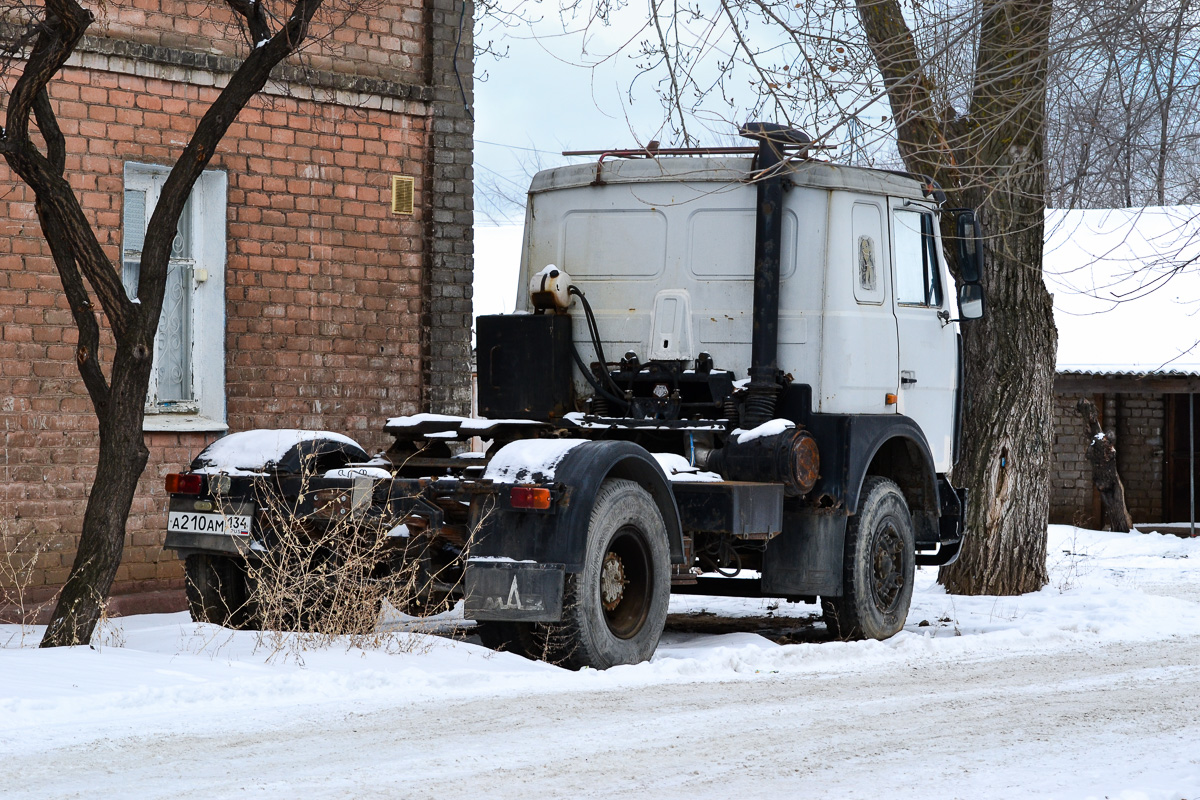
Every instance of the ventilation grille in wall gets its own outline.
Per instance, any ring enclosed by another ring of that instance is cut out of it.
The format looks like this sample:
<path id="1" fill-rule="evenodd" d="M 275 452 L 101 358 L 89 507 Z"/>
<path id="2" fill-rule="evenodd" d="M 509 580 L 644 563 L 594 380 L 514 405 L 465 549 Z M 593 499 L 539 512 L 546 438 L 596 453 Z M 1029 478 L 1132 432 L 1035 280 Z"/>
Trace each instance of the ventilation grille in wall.
<path id="1" fill-rule="evenodd" d="M 391 212 L 396 215 L 412 215 L 414 211 L 414 178 L 405 176 L 394 175 L 392 179 L 391 192 Z"/>

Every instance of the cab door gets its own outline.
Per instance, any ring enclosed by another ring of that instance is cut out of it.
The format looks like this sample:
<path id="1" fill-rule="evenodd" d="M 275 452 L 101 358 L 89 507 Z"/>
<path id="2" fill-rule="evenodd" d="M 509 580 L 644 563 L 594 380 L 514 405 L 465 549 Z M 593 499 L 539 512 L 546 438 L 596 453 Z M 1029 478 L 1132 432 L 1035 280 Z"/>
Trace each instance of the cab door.
<path id="1" fill-rule="evenodd" d="M 899 378 L 898 412 L 913 419 L 924 433 L 939 473 L 948 472 L 953 463 L 953 439 L 958 370 L 957 323 L 950 323 L 948 287 L 952 287 L 943 261 L 935 216 L 931 208 L 905 201 L 891 200 L 890 223 L 892 238 L 893 307 L 897 326 Z"/>

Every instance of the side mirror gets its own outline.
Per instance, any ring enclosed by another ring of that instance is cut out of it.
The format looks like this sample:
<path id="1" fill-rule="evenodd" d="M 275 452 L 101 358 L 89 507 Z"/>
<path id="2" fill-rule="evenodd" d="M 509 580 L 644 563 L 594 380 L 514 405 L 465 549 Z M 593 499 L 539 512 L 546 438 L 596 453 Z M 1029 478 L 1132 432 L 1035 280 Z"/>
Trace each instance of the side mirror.
<path id="1" fill-rule="evenodd" d="M 969 209 L 963 209 L 957 213 L 957 233 L 960 275 L 964 283 L 971 284 L 980 282 L 984 264 L 983 259 L 982 234 L 981 226 L 973 211 Z"/>
<path id="2" fill-rule="evenodd" d="M 958 298 L 960 317 L 965 320 L 971 320 L 978 319 L 984 316 L 985 306 L 984 292 L 982 286 L 977 283 L 965 283 L 959 287 Z"/>

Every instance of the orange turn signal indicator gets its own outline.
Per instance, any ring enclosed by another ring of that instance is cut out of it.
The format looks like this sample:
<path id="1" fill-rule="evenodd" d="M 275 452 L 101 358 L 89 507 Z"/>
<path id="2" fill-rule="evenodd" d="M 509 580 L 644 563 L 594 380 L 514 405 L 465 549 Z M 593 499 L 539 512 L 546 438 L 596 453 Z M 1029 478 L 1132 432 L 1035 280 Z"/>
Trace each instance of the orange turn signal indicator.
<path id="1" fill-rule="evenodd" d="M 510 503 L 513 508 L 545 510 L 550 508 L 552 499 L 550 489 L 532 486 L 514 486 L 510 492 Z"/>
<path id="2" fill-rule="evenodd" d="M 896 394 L 892 393 L 887 393 L 885 396 L 885 405 L 894 405 L 898 403 L 898 398 Z"/>

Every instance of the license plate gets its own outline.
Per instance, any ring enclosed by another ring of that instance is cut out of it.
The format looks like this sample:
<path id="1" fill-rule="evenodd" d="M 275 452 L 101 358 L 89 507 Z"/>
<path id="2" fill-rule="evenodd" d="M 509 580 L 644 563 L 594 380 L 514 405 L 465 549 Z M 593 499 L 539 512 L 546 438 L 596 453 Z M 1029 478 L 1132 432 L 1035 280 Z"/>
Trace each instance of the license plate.
<path id="1" fill-rule="evenodd" d="M 168 531 L 246 536 L 250 535 L 251 519 L 250 515 L 170 511 L 168 522 Z"/>

